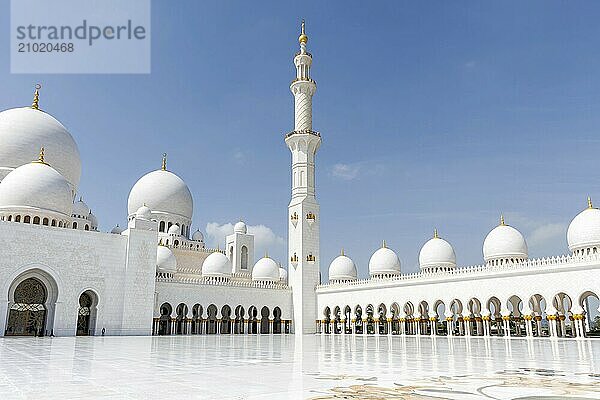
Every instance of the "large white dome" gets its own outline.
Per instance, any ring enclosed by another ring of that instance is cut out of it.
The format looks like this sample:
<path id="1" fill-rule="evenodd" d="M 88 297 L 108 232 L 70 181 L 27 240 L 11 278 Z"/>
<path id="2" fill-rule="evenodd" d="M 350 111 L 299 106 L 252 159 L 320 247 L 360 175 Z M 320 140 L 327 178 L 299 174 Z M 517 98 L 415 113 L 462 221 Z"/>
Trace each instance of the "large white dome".
<path id="1" fill-rule="evenodd" d="M 357 269 L 355 264 L 350 258 L 343 254 L 336 257 L 331 263 L 329 267 L 329 280 L 334 281 L 357 280 Z"/>
<path id="2" fill-rule="evenodd" d="M 279 281 L 280 277 L 279 272 L 279 267 L 275 261 L 268 257 L 264 257 L 257 261 L 253 268 L 252 273 L 252 281 L 262 281 L 275 282 Z"/>
<path id="3" fill-rule="evenodd" d="M 232 272 L 232 266 L 230 261 L 225 255 L 220 252 L 213 252 L 206 258 L 202 265 L 202 276 L 211 277 L 217 277 L 230 276 Z"/>
<path id="4" fill-rule="evenodd" d="M 128 211 L 129 215 L 135 213 L 138 208 L 145 204 L 154 212 L 159 212 L 176 215 L 191 220 L 193 209 L 193 200 L 189 188 L 182 179 L 170 171 L 164 170 L 156 170 L 145 175 L 138 180 L 131 190 L 128 199 Z"/>
<path id="5" fill-rule="evenodd" d="M 37 211 L 41 212 L 48 211 L 62 214 L 70 218 L 73 207 L 71 189 L 66 179 L 53 168 L 47 164 L 40 162 L 31 162 L 17 168 L 8 174 L 0 183 L 0 211 L 8 211 L 12 209 Z"/>
<path id="6" fill-rule="evenodd" d="M 456 267 L 456 256 L 453 247 L 446 240 L 439 238 L 436 231 L 433 238 L 427 241 L 420 250 L 419 258 L 420 269 L 447 269 Z"/>
<path id="7" fill-rule="evenodd" d="M 74 193 L 78 185 L 81 173 L 81 162 L 78 148 L 72 136 L 62 124 L 53 117 L 45 112 L 28 107 L 21 107 L 7 110 L 0 112 L 0 180 L 4 178 L 11 170 L 28 163 L 37 155 L 41 146 L 45 147 L 47 154 L 46 161 L 62 175 L 69 182 Z"/>
<path id="8" fill-rule="evenodd" d="M 569 250 L 573 252 L 583 249 L 593 247 L 600 247 L 600 210 L 592 207 L 591 200 L 589 200 L 588 208 L 579 213 L 572 221 L 569 226 L 567 232 L 567 239 Z"/>
<path id="9" fill-rule="evenodd" d="M 158 271 L 161 272 L 173 273 L 176 272 L 177 266 L 177 261 L 175 256 L 169 248 L 165 246 L 159 245 L 157 248 L 157 259 L 156 263 Z"/>
<path id="10" fill-rule="evenodd" d="M 517 229 L 505 224 L 503 218 L 501 218 L 501 223 L 486 236 L 483 246 L 483 253 L 486 263 L 493 260 L 520 261 L 528 258 L 528 250 L 526 242 L 522 234 Z"/>
<path id="11" fill-rule="evenodd" d="M 369 261 L 369 272 L 371 276 L 392 275 L 398 275 L 401 271 L 401 263 L 396 253 L 392 250 L 386 247 L 384 242 L 384 244 L 381 248 L 374 252 Z"/>

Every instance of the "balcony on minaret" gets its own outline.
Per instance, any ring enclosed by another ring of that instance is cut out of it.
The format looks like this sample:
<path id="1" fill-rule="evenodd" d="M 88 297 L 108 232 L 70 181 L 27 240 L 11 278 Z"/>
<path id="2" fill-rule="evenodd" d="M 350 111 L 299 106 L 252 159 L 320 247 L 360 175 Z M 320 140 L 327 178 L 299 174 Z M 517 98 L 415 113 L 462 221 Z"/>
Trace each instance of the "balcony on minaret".
<path id="1" fill-rule="evenodd" d="M 306 216 L 307 222 L 308 220 L 309 225 L 311 225 L 315 222 L 316 218 L 316 215 L 312 212 L 308 212 Z"/>
<path id="2" fill-rule="evenodd" d="M 320 138 L 321 136 L 319 132 L 306 129 L 308 130 L 295 130 L 290 132 L 285 135 L 285 138 L 292 137 L 290 136 L 297 135 L 303 135 L 308 134 L 316 136 Z"/>
<path id="3" fill-rule="evenodd" d="M 310 264 L 314 264 L 316 261 L 316 257 L 311 254 L 310 254 L 306 257 L 306 261 Z"/>

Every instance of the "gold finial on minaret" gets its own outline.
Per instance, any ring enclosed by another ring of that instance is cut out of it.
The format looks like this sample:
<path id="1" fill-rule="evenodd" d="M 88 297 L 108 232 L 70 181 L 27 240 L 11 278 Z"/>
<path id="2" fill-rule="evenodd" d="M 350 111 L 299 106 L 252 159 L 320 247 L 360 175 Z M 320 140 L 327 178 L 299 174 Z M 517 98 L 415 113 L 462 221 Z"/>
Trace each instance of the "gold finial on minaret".
<path id="1" fill-rule="evenodd" d="M 305 23 L 304 19 L 302 19 L 301 26 L 301 33 L 298 40 L 302 44 L 306 44 L 308 40 L 308 36 L 305 33 Z"/>
<path id="2" fill-rule="evenodd" d="M 588 209 L 592 209 L 593 207 L 592 201 L 590 196 L 588 196 L 587 199 L 588 205 Z"/>
<path id="3" fill-rule="evenodd" d="M 164 171 L 166 171 L 167 159 L 167 153 L 163 153 L 162 164 L 161 169 Z"/>
<path id="4" fill-rule="evenodd" d="M 268 250 L 265 250 L 265 258 L 270 258 L 268 252 Z"/>
<path id="5" fill-rule="evenodd" d="M 439 238 L 438 233 L 438 232 L 437 228 L 434 228 L 434 233 L 433 238 L 435 238 L 435 239 Z"/>
<path id="6" fill-rule="evenodd" d="M 31 107 L 32 109 L 39 110 L 39 89 L 41 89 L 42 85 L 38 83 L 35 86 L 34 98 Z"/>
<path id="7" fill-rule="evenodd" d="M 383 239 L 382 244 L 382 248 L 386 248 L 387 246 L 386 247 L 386 243 L 385 239 Z"/>
<path id="8" fill-rule="evenodd" d="M 503 214 L 501 214 L 500 219 L 500 226 L 504 226 L 506 225 L 505 222 Z"/>
<path id="9" fill-rule="evenodd" d="M 340 255 L 342 256 L 346 255 L 344 253 L 344 249 L 342 248 L 341 247 L 341 251 Z"/>

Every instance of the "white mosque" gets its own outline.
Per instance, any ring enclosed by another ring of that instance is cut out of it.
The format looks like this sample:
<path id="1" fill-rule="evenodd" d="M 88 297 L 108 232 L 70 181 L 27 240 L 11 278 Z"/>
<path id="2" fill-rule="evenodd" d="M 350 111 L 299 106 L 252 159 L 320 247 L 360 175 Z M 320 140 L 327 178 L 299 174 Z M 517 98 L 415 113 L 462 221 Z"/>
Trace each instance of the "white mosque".
<path id="1" fill-rule="evenodd" d="M 311 76 L 312 55 L 307 51 L 308 38 L 303 25 L 299 40 L 300 48 L 293 60 L 297 73 L 290 86 L 295 102 L 295 127 L 284 138 L 292 156 L 291 175 L 292 186 L 288 218 L 288 256 L 285 269 L 267 255 L 255 262 L 254 239 L 241 220 L 223 244 L 223 250 L 206 248 L 202 232 L 192 229 L 193 195 L 184 181 L 168 168 L 165 154 L 160 168 L 141 177 L 129 193 L 127 222 L 107 233 L 98 231 L 98 221 L 89 206 L 77 194 L 82 165 L 77 145 L 67 128 L 40 107 L 38 85 L 32 106 L 0 111 L 0 319 L 0 334 L 8 336 L 70 335 L 277 334 L 289 333 L 354 335 L 537 336 L 583 338 L 592 330 L 590 300 L 600 293 L 600 212 L 591 203 L 572 220 L 567 233 L 569 254 L 530 260 L 524 236 L 501 218 L 498 226 L 492 229 L 483 242 L 484 265 L 458 268 L 453 247 L 435 232 L 419 252 L 420 273 L 403 274 L 399 256 L 384 244 L 372 254 L 369 264 L 370 279 L 357 280 L 357 268 L 351 258 L 343 253 L 329 265 L 329 282 L 320 282 L 320 209 L 316 198 L 315 159 L 322 136 L 312 128 L 312 99 L 317 87 Z"/>

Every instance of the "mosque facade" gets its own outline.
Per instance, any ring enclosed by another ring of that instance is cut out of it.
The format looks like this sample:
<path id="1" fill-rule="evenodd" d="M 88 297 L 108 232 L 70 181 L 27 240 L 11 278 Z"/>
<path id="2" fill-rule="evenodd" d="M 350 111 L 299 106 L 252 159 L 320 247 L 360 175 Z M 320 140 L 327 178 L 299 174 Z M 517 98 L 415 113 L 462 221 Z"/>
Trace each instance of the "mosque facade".
<path id="1" fill-rule="evenodd" d="M 291 198 L 288 207 L 288 254 L 284 268 L 270 257 L 255 258 L 254 237 L 240 220 L 221 248 L 207 248 L 202 231 L 192 229 L 193 197 L 186 183 L 169 168 L 164 154 L 160 168 L 141 177 L 129 191 L 127 223 L 101 233 L 96 215 L 77 193 L 82 163 L 76 142 L 64 125 L 40 107 L 38 86 L 31 106 L 0 111 L 0 319 L 0 334 L 11 336 L 226 334 L 325 334 L 477 336 L 539 336 L 584 338 L 594 329 L 590 299 L 597 299 L 600 292 L 600 211 L 591 203 L 572 220 L 567 233 L 569 254 L 530 260 L 525 237 L 502 219 L 483 241 L 484 265 L 459 268 L 453 246 L 436 232 L 422 247 L 419 256 L 420 272 L 403 274 L 399 256 L 383 242 L 369 260 L 369 279 L 358 279 L 357 268 L 351 258 L 343 252 L 329 264 L 329 282 L 320 282 L 320 210 L 316 195 L 315 162 L 322 135 L 312 128 L 312 102 L 317 86 L 311 75 L 313 57 L 307 50 L 308 38 L 303 25 L 293 62 L 297 74 L 289 86 L 294 98 L 294 129 L 283 136 L 291 155 Z"/>

